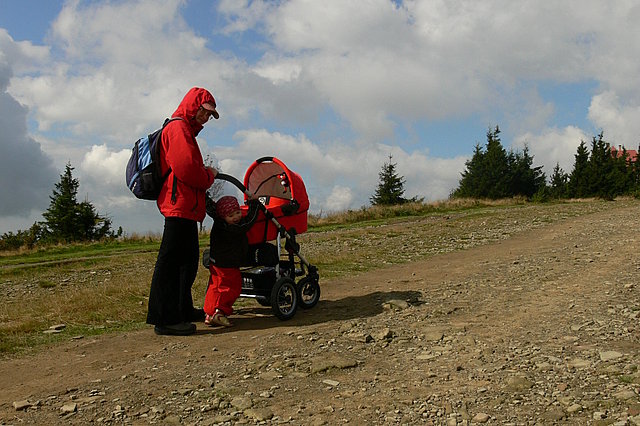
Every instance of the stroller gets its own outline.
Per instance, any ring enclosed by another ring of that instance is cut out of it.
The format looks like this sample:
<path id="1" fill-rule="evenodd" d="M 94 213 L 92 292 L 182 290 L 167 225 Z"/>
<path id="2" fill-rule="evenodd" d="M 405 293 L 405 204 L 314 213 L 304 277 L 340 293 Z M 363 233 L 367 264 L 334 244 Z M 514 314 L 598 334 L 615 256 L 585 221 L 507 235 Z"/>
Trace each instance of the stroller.
<path id="1" fill-rule="evenodd" d="M 231 183 L 244 193 L 245 201 L 253 195 L 259 197 L 260 212 L 247 234 L 250 250 L 250 259 L 241 270 L 243 282 L 240 297 L 255 299 L 262 306 L 271 306 L 273 312 L 280 320 L 288 320 L 294 316 L 298 307 L 309 309 L 315 306 L 320 299 L 319 275 L 316 267 L 308 262 L 300 253 L 300 246 L 296 241 L 296 235 L 306 232 L 309 201 L 304 184 L 300 176 L 287 168 L 283 162 L 274 157 L 262 157 L 254 162 L 247 171 L 244 178 L 244 184 L 234 177 L 220 173 L 215 178 Z M 209 248 L 203 252 L 203 264 L 207 269 L 209 265 Z M 249 206 L 243 205 L 240 209 L 245 216 Z M 275 246 L 269 242 L 275 241 Z M 284 238 L 284 251 L 282 242 Z"/>

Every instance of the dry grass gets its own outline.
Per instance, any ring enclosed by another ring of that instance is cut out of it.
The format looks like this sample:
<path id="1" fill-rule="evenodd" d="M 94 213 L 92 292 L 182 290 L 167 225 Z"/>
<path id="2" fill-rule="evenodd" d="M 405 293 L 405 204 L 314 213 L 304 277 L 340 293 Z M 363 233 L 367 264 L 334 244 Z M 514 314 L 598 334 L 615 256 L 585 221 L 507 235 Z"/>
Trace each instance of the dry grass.
<path id="1" fill-rule="evenodd" d="M 521 197 L 517 197 L 510 199 L 494 200 L 472 199 L 464 198 L 438 201 L 426 203 L 408 203 L 400 205 L 390 206 L 375 206 L 324 215 L 322 214 L 309 216 L 309 226 L 312 228 L 317 227 L 341 225 L 388 219 L 395 217 L 422 216 L 433 213 L 441 213 L 451 211 L 488 207 L 522 205 L 526 203 L 526 199 Z"/>
<path id="2" fill-rule="evenodd" d="M 145 327 L 148 292 L 160 240 L 144 237 L 137 240 L 123 241 L 112 244 L 64 248 L 1 258 L 0 267 L 0 353 L 10 353 L 77 336 L 82 336 Z M 438 203 L 405 205 L 387 209 L 375 208 L 312 219 L 310 231 L 298 236 L 302 254 L 320 270 L 321 281 L 339 277 L 348 280 L 351 275 L 397 263 L 411 262 L 438 254 L 461 250 L 506 238 L 514 234 L 560 220 L 607 209 L 611 203 L 596 200 L 551 204 L 533 204 L 515 200 L 493 202 L 473 200 L 456 200 Z M 193 291 L 195 305 L 202 306 L 209 271 L 200 266 Z M 65 332 L 58 335 L 42 333 L 51 326 L 60 323 L 66 324 Z M 208 243 L 208 235 L 201 234 L 201 251 Z M 625 199 L 621 203 L 639 203 L 638 199 Z M 239 301 L 246 304 L 254 301 Z"/>

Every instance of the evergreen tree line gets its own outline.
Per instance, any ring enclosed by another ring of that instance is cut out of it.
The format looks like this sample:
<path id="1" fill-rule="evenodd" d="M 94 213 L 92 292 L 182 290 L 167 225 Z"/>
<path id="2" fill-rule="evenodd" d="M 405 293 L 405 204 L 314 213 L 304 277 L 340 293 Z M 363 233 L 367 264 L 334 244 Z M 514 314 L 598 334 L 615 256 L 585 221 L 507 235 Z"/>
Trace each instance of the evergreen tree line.
<path id="1" fill-rule="evenodd" d="M 471 159 L 467 161 L 458 187 L 451 195 L 452 199 L 462 197 L 495 199 L 522 196 L 535 201 L 545 201 L 551 199 L 560 199 L 594 197 L 610 200 L 619 195 L 637 195 L 640 191 L 640 165 L 638 161 L 630 161 L 627 152 L 623 148 L 622 155 L 612 155 L 610 144 L 605 141 L 602 133 L 592 139 L 590 152 L 583 140 L 577 148 L 573 170 L 568 174 L 563 171 L 557 162 L 548 183 L 541 166 L 533 167 L 533 159 L 526 146 L 522 153 L 507 152 L 501 145 L 499 127 L 487 132 L 487 143 L 484 149 L 478 144 Z"/>
<path id="2" fill-rule="evenodd" d="M 50 199 L 50 206 L 43 214 L 44 221 L 35 223 L 27 230 L 20 230 L 15 233 L 11 232 L 5 233 L 0 237 L 0 250 L 11 250 L 23 247 L 32 248 L 38 245 L 100 240 L 106 238 L 114 238 L 122 235 L 122 227 L 115 234 L 111 229 L 111 220 L 107 217 L 98 214 L 94 206 L 89 201 L 77 202 L 77 195 L 79 182 L 72 174 L 73 168 L 67 163 L 65 170 L 56 184 Z"/>
<path id="3" fill-rule="evenodd" d="M 533 157 L 526 146 L 522 152 L 506 151 L 501 144 L 499 127 L 488 131 L 486 148 L 477 143 L 471 159 L 467 161 L 458 186 L 451 194 L 451 198 L 482 198 L 495 199 L 522 196 L 535 201 L 545 201 L 551 199 L 597 197 L 610 200 L 619 195 L 629 195 L 640 196 L 640 160 L 630 161 L 627 152 L 623 149 L 621 155 L 612 155 L 610 144 L 605 141 L 602 133 L 592 139 L 590 152 L 583 140 L 577 148 L 573 170 L 568 174 L 563 171 L 557 162 L 548 183 L 541 166 L 533 167 Z M 68 163 L 50 198 L 50 206 L 43 214 L 44 222 L 35 222 L 29 230 L 4 233 L 0 238 L 0 251 L 23 247 L 32 248 L 36 245 L 100 240 L 106 238 L 115 238 L 123 235 L 121 226 L 116 233 L 111 228 L 111 221 L 108 217 L 100 215 L 89 201 L 77 202 L 77 191 L 80 183 L 72 174 L 73 168 Z M 411 202 L 423 202 L 422 198 L 404 198 L 405 179 L 396 170 L 396 165 L 389 155 L 389 161 L 384 164 L 379 174 L 379 182 L 374 194 L 370 199 L 372 205 L 396 205 Z"/>

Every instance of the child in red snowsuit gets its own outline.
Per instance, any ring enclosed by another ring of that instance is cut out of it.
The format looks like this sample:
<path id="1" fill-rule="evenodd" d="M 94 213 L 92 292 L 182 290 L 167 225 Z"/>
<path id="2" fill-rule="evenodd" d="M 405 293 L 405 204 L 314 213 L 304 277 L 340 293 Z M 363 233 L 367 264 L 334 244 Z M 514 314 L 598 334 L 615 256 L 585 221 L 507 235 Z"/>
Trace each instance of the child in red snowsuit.
<path id="1" fill-rule="evenodd" d="M 209 263 L 210 277 L 205 297 L 204 310 L 206 315 L 205 324 L 229 327 L 233 325 L 227 317 L 233 313 L 232 306 L 241 293 L 242 281 L 240 267 L 247 264 L 249 249 L 248 239 L 246 234 L 257 217 L 259 200 L 248 200 L 249 207 L 247 215 L 243 217 L 237 199 L 232 196 L 223 196 L 215 204 L 214 222 L 210 235 L 210 259 Z"/>

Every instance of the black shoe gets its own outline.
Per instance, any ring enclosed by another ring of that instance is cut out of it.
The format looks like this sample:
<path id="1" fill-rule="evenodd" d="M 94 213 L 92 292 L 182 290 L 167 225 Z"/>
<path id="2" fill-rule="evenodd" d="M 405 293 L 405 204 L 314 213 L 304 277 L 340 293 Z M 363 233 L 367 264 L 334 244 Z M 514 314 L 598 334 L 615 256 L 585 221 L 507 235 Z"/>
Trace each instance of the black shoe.
<path id="1" fill-rule="evenodd" d="M 167 335 L 184 336 L 194 334 L 196 331 L 196 325 L 191 323 L 183 322 L 185 323 L 181 323 L 170 325 L 160 326 L 156 325 L 154 328 L 154 332 L 158 335 Z"/>
<path id="2" fill-rule="evenodd" d="M 204 309 L 200 308 L 193 308 L 191 315 L 189 319 L 192 322 L 203 322 L 205 319 L 205 314 Z"/>

